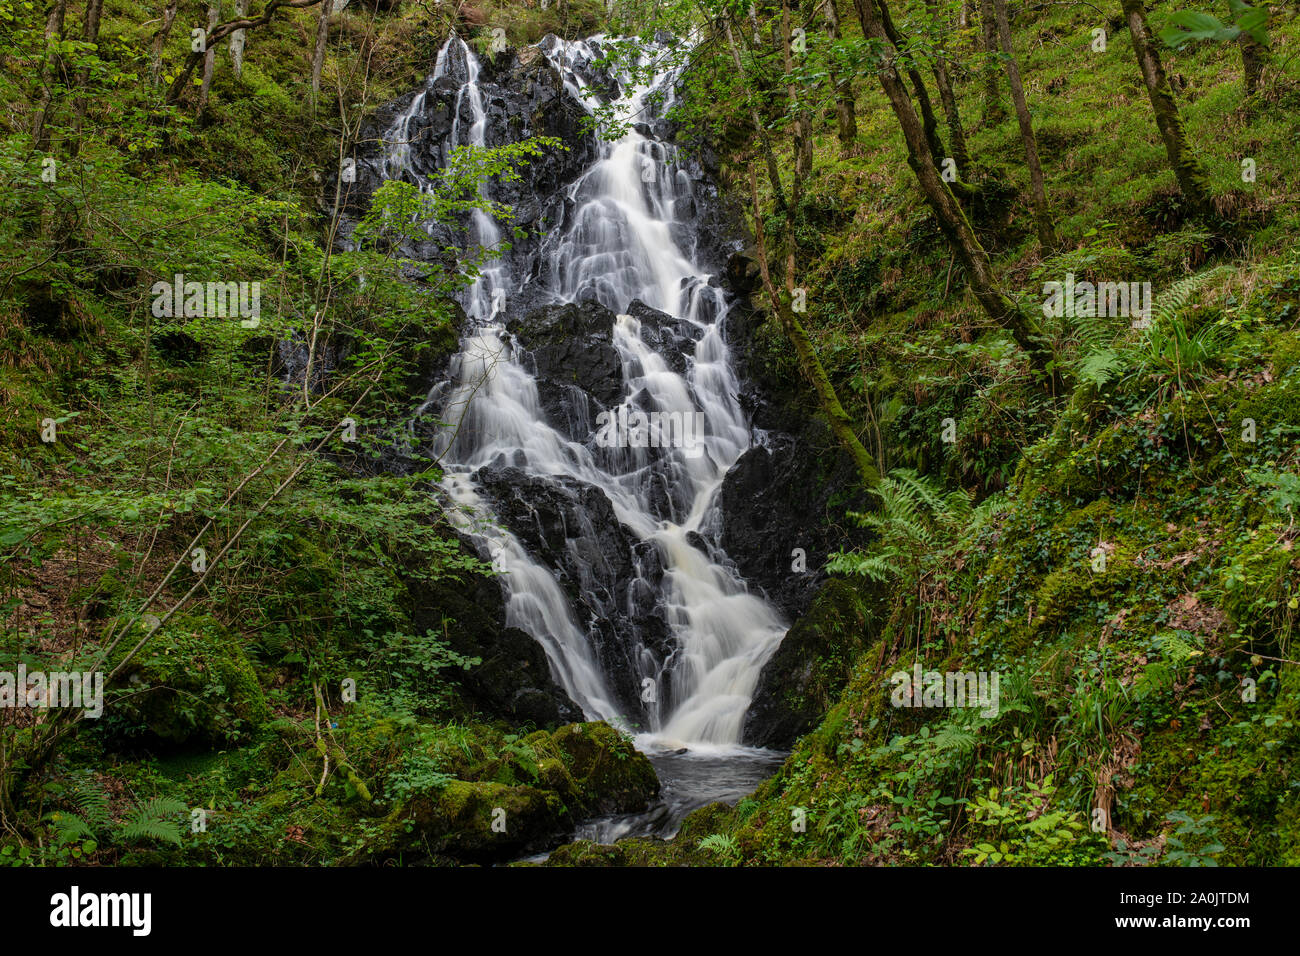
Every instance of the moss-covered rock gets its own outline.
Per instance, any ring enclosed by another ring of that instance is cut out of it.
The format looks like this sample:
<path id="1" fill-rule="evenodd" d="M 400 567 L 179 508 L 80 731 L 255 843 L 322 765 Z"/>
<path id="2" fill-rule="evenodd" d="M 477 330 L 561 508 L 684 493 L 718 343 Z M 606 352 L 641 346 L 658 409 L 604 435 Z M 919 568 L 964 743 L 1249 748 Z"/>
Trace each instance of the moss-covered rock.
<path id="1" fill-rule="evenodd" d="M 553 791 L 488 782 L 452 781 L 442 788 L 421 794 L 391 812 L 344 862 L 354 864 L 396 862 L 406 863 L 450 861 L 477 863 L 504 862 L 545 847 L 562 836 L 571 823 L 559 798 Z"/>
<path id="2" fill-rule="evenodd" d="M 573 785 L 571 796 L 575 810 L 588 816 L 643 810 L 658 793 L 660 785 L 651 762 L 616 730 L 603 722 L 565 725 L 541 739 L 539 734 L 529 738 L 544 752 L 550 753 L 562 766 L 564 774 L 552 765 L 545 770 L 551 780 L 561 786 Z"/>
<path id="3" fill-rule="evenodd" d="M 240 643 L 210 619 L 186 619 L 173 622 L 153 635 L 122 676 L 131 690 L 107 712 L 113 732 L 129 737 L 145 734 L 172 745 L 193 742 L 216 744 L 247 739 L 272 716 L 257 676 Z"/>
<path id="4" fill-rule="evenodd" d="M 807 614 L 797 620 L 761 672 L 753 703 L 745 717 L 744 740 L 756 746 L 786 748 L 799 736 L 809 731 L 833 704 L 848 681 L 855 660 L 879 638 L 882 598 L 874 589 L 864 593 L 846 580 L 832 579 L 820 588 Z"/>

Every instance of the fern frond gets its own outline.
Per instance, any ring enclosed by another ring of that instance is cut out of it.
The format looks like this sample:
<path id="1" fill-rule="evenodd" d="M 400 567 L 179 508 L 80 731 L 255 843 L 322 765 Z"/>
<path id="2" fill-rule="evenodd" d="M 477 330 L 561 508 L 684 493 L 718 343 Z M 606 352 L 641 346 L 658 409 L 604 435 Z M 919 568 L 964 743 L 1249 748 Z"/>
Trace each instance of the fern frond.
<path id="1" fill-rule="evenodd" d="M 1184 310 L 1191 299 L 1199 290 L 1211 281 L 1227 271 L 1227 266 L 1219 266 L 1177 281 L 1160 293 L 1156 298 L 1153 309 L 1155 320 L 1159 322 L 1168 322 Z"/>
<path id="2" fill-rule="evenodd" d="M 139 840 L 152 840 L 160 842 L 168 842 L 180 845 L 180 824 L 174 817 L 188 812 L 188 807 L 182 802 L 173 798 L 163 797 L 155 797 L 137 806 L 119 831 L 119 838 L 124 842 L 131 842 Z"/>
<path id="3" fill-rule="evenodd" d="M 87 781 L 78 784 L 72 796 L 72 800 L 80 815 L 91 829 L 97 832 L 102 832 L 110 826 L 111 819 L 108 794 L 101 788 L 92 782 Z"/>
<path id="4" fill-rule="evenodd" d="M 1113 348 L 1101 348 L 1084 356 L 1077 366 L 1077 375 L 1080 381 L 1090 382 L 1098 387 L 1103 386 L 1117 377 L 1126 365 L 1123 356 Z"/>
<path id="5" fill-rule="evenodd" d="M 63 845 L 77 840 L 96 839 L 96 833 L 81 816 L 67 811 L 54 811 L 46 817 L 54 828 L 56 842 Z"/>

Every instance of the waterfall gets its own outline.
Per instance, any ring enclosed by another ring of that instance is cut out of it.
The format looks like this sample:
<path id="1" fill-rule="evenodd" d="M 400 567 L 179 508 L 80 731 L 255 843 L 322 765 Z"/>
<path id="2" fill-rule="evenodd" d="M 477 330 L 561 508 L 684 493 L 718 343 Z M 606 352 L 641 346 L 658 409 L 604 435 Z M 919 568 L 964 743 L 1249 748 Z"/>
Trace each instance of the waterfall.
<path id="1" fill-rule="evenodd" d="M 627 699 L 620 700 L 592 645 L 593 621 L 578 615 L 563 580 L 498 518 L 479 469 L 511 467 L 568 492 L 590 486 L 604 494 L 637 553 L 634 577 L 600 600 L 626 611 L 646 588 L 672 643 L 666 656 L 643 642 L 629 654 L 635 687 L 641 687 L 638 745 L 650 749 L 736 746 L 761 669 L 789 626 L 772 606 L 748 589 L 730 562 L 708 539 L 720 524 L 717 495 L 727 470 L 751 444 L 751 431 L 737 400 L 738 385 L 723 332 L 727 301 L 683 244 L 683 211 L 695 209 L 689 177 L 681 170 L 676 147 L 651 135 L 652 90 L 671 92 L 672 76 L 663 73 L 644 86 L 616 76 L 620 104 L 637 125 L 599 142 L 598 159 L 556 197 L 557 225 L 541 240 L 528 269 L 491 257 L 462 299 L 472 327 L 453 362 L 451 387 L 434 390 L 422 411 L 446 423 L 436 442 L 453 519 L 495 563 L 506 598 L 507 623 L 531 634 L 544 648 L 555 678 L 589 718 L 626 724 Z M 601 443 L 593 425 L 576 414 L 586 433 L 566 435 L 547 422 L 528 355 L 508 329 L 511 297 L 527 283 L 541 301 L 559 305 L 594 300 L 616 313 L 609 339 L 622 365 L 622 398 L 608 412 L 608 421 L 632 420 L 648 407 L 672 422 L 704 422 L 696 442 L 664 447 Z M 488 127 L 479 61 L 464 42 L 453 36 L 438 54 L 434 78 L 459 82 L 455 116 L 441 156 L 457 146 L 485 146 Z M 558 70 L 567 93 L 592 112 L 603 102 L 584 77 L 600 39 L 565 41 L 550 36 L 537 47 Z M 649 343 L 636 301 L 685 324 L 694 342 L 694 354 L 673 362 Z M 424 105 L 428 86 L 393 123 L 384 174 L 413 176 L 409 146 L 413 118 Z M 501 225 L 481 211 L 467 224 L 471 244 L 490 250 L 501 240 Z M 571 550 L 581 529 L 565 530 Z"/>

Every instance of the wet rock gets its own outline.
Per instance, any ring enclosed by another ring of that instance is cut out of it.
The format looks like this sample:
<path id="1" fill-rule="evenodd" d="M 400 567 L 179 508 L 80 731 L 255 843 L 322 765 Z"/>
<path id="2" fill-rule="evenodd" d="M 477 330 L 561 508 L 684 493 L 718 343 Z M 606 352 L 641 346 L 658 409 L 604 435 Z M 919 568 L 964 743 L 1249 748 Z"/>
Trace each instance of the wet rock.
<path id="1" fill-rule="evenodd" d="M 651 762 L 616 730 L 602 721 L 564 726 L 547 735 L 527 738 L 529 743 L 535 742 L 541 751 L 555 754 L 575 784 L 574 803 L 583 815 L 590 816 L 637 812 L 645 809 L 659 792 L 660 784 Z"/>
<path id="2" fill-rule="evenodd" d="M 542 646 L 527 633 L 505 625 L 505 609 L 499 581 L 479 574 L 452 581 L 426 581 L 418 568 L 405 579 L 412 606 L 409 610 L 418 634 L 430 630 L 444 634 L 452 650 L 467 657 L 480 657 L 482 663 L 467 670 L 452 669 L 445 673 L 460 686 L 469 702 L 491 715 L 507 718 L 517 723 L 531 722 L 538 727 L 551 727 L 582 718 L 581 710 L 554 680 Z"/>
<path id="3" fill-rule="evenodd" d="M 883 595 L 871 587 L 862 592 L 844 580 L 829 580 L 819 589 L 808 612 L 797 620 L 761 672 L 753 703 L 746 715 L 742 739 L 749 745 L 787 750 L 797 738 L 813 729 L 835 702 L 847 684 L 855 661 L 878 640 L 884 613 Z"/>
<path id="4" fill-rule="evenodd" d="M 844 521 L 846 510 L 868 504 L 856 484 L 856 472 L 827 430 L 820 433 L 810 424 L 804 436 L 770 435 L 768 447 L 756 446 L 746 451 L 726 474 L 719 497 L 723 515 L 720 543 L 747 580 L 757 585 L 792 619 L 804 612 L 825 576 L 824 566 L 831 552 L 866 542 L 865 532 Z"/>
<path id="5" fill-rule="evenodd" d="M 612 342 L 614 313 L 597 302 L 587 301 L 580 304 L 547 306 L 530 312 L 521 319 L 507 321 L 507 329 L 514 333 L 520 345 L 530 353 L 536 375 L 539 398 L 548 423 L 570 438 L 586 437 L 598 412 L 619 402 L 623 389 L 622 361 Z"/>
<path id="6" fill-rule="evenodd" d="M 761 274 L 758 262 L 752 257 L 746 253 L 736 252 L 727 261 L 725 273 L 726 282 L 731 291 L 740 296 L 749 296 L 758 290 L 761 286 Z"/>
<path id="7" fill-rule="evenodd" d="M 492 465 L 475 472 L 475 479 L 490 500 L 500 521 L 515 534 L 534 557 L 553 570 L 573 605 L 575 621 L 586 627 L 588 640 L 624 713 L 639 723 L 648 719 L 639 691 L 642 678 L 656 675 L 660 663 L 673 651 L 669 631 L 653 596 L 663 573 L 655 548 L 642 542 L 619 522 L 610 501 L 601 489 L 569 477 L 531 475 L 517 468 Z"/>
<path id="8" fill-rule="evenodd" d="M 634 300 L 628 305 L 626 313 L 639 321 L 641 338 L 649 347 L 663 358 L 668 368 L 679 375 L 685 375 L 688 368 L 688 356 L 694 354 L 695 343 L 702 335 L 701 329 L 693 323 L 652 308 L 639 300 Z"/>

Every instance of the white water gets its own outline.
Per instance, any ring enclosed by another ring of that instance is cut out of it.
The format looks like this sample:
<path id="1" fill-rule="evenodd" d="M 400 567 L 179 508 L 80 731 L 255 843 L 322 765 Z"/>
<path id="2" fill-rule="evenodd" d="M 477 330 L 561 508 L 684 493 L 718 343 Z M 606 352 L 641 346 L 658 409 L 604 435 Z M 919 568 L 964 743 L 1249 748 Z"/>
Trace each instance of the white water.
<path id="1" fill-rule="evenodd" d="M 599 159 L 569 188 L 572 215 L 542 243 L 540 283 L 554 303 L 569 303 L 594 298 L 620 314 L 634 300 L 693 323 L 701 332 L 683 377 L 645 343 L 637 319 L 619 314 L 612 335 L 626 382 L 624 404 L 644 388 L 659 411 L 705 414 L 704 454 L 670 450 L 668 468 L 649 468 L 662 449 L 597 447 L 592 436 L 574 442 L 548 425 L 539 404 L 537 385 L 501 322 L 514 278 L 502 260 L 490 261 L 464 298 L 473 326 L 453 367 L 457 385 L 435 411 L 449 424 L 440 443 L 447 495 L 466 511 L 457 518 L 500 569 L 507 597 L 507 623 L 531 633 L 544 647 L 557 680 L 590 718 L 620 722 L 623 717 L 573 609 L 551 570 L 534 559 L 513 534 L 497 525 L 472 473 L 502 457 L 532 475 L 567 476 L 595 486 L 608 495 L 618 519 L 635 538 L 654 544 L 665 570 L 657 597 L 678 649 L 666 663 L 644 648 L 637 656 L 637 686 L 648 677 L 660 690 L 655 699 L 678 702 L 669 713 L 647 703 L 650 725 L 637 740 L 643 748 L 735 749 L 761 669 L 788 626 L 764 599 L 749 593 L 734 571 L 689 543 L 688 534 L 717 526 L 716 496 L 725 473 L 750 444 L 750 430 L 736 399 L 737 385 L 720 324 L 727 308 L 721 293 L 679 247 L 671 228 L 679 203 L 690 199 L 690 180 L 672 164 L 677 149 L 633 130 L 601 146 Z M 478 62 L 463 42 L 453 37 L 438 57 L 435 75 L 463 80 L 456 112 L 464 101 L 474 122 L 464 131 L 458 119 L 447 146 L 484 145 L 486 124 Z M 587 44 L 547 38 L 540 47 L 564 78 L 565 87 L 591 110 L 598 102 L 571 64 L 593 56 Z M 685 502 L 672 521 L 656 516 L 651 506 L 651 484 L 667 477 L 673 502 Z M 642 119 L 647 93 L 671 78 L 661 75 L 647 88 L 623 82 L 624 100 L 633 119 Z M 488 249 L 500 241 L 500 226 L 481 212 L 470 223 L 472 242 Z M 426 94 L 420 94 L 390 132 L 390 140 L 404 138 Z M 410 154 L 399 146 L 387 156 L 389 170 L 409 173 Z"/>

